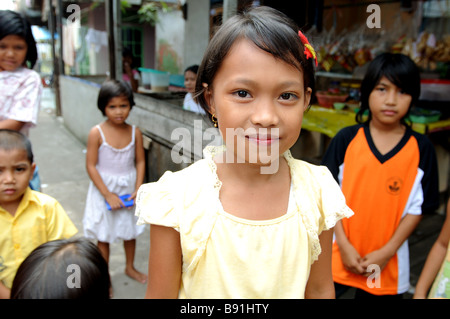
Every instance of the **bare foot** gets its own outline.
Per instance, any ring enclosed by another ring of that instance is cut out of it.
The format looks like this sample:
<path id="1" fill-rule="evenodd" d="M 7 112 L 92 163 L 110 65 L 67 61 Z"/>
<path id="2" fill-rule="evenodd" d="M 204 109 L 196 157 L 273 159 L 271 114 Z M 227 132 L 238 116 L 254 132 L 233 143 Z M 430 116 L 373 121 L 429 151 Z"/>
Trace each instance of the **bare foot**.
<path id="1" fill-rule="evenodd" d="M 147 275 L 144 274 L 138 271 L 133 267 L 130 267 L 125 269 L 125 274 L 129 276 L 131 278 L 141 283 L 145 284 L 147 281 Z"/>

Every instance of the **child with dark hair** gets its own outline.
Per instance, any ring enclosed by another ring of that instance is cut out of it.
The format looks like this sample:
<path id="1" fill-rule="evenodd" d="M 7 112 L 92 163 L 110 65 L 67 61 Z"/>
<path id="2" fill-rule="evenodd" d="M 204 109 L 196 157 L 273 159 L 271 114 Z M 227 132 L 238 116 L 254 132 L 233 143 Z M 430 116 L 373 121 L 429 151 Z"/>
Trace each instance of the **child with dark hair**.
<path id="1" fill-rule="evenodd" d="M 98 241 L 98 247 L 106 261 L 109 262 L 109 244 L 123 239 L 126 258 L 125 274 L 142 283 L 146 283 L 146 275 L 134 269 L 134 262 L 136 239 L 144 230 L 143 226 L 136 225 L 137 219 L 134 214 L 134 207 L 126 207 L 123 200 L 134 201 L 138 188 L 144 181 L 145 159 L 142 134 L 139 129 L 126 123 L 127 118 L 134 104 L 133 93 L 129 85 L 122 80 L 107 80 L 102 84 L 98 98 L 97 105 L 102 114 L 106 116 L 106 120 L 92 128 L 89 133 L 87 144 L 86 167 L 91 180 L 87 195 L 85 211 L 83 220 L 85 236 Z M 123 195 L 127 195 L 125 199 L 118 198 Z"/>
<path id="2" fill-rule="evenodd" d="M 40 76 L 32 69 L 37 59 L 37 50 L 36 45 L 29 22 L 23 17 L 19 13 L 7 10 L 0 10 L 0 128 L 4 128 L 17 130 L 27 135 L 30 127 L 34 126 L 37 122 L 42 86 Z"/>
<path id="3" fill-rule="evenodd" d="M 132 52 L 130 48 L 124 48 L 122 51 L 122 62 L 123 70 L 122 79 L 129 84 L 133 92 L 137 92 L 138 90 L 139 83 L 140 79 L 140 75 L 138 71 L 134 68 L 134 58 Z"/>
<path id="4" fill-rule="evenodd" d="M 98 96 L 97 103 L 98 108 L 101 112 L 103 116 L 107 116 L 106 113 L 106 108 L 111 99 L 117 97 L 121 97 L 125 100 L 126 99 L 130 109 L 131 110 L 135 104 L 134 100 L 133 93 L 130 87 L 126 85 L 125 81 L 121 80 L 120 81 L 116 80 L 108 80 L 103 83 Z"/>
<path id="5" fill-rule="evenodd" d="M 0 129 L 0 298 L 9 298 L 10 289 L 17 269 L 30 252 L 43 243 L 48 241 L 70 237 L 77 233 L 76 228 L 59 203 L 53 197 L 31 190 L 28 185 L 33 175 L 35 167 L 31 145 L 29 141 L 22 133 L 12 130 Z"/>
<path id="6" fill-rule="evenodd" d="M 196 103 L 193 95 L 195 91 L 196 80 L 199 66 L 197 65 L 193 65 L 185 69 L 184 76 L 185 79 L 184 82 L 187 93 L 184 98 L 183 105 L 183 109 L 201 114 L 205 114 L 205 111 L 201 108 L 199 104 Z"/>
<path id="7" fill-rule="evenodd" d="M 22 263 L 18 269 L 11 288 L 11 299 L 109 299 L 110 287 L 110 278 L 108 272 L 108 265 L 95 244 L 84 238 L 78 238 L 67 240 L 56 240 L 45 243 L 34 249 Z"/>
<path id="8" fill-rule="evenodd" d="M 384 296 L 400 298 L 409 288 L 409 255 L 407 239 L 419 223 L 423 214 L 432 212 L 439 206 L 437 162 L 434 147 L 427 137 L 415 132 L 409 127 L 407 119 L 409 111 L 417 101 L 420 94 L 420 73 L 414 62 L 403 54 L 383 53 L 375 58 L 370 64 L 361 86 L 361 109 L 356 117 L 359 124 L 342 129 L 332 140 L 321 162 L 327 166 L 340 184 L 348 205 L 356 214 L 350 219 L 338 222 L 335 228 L 336 240 L 333 245 L 333 278 L 336 283 L 337 291 L 345 291 L 349 286 L 357 288 L 356 293 L 357 298 Z"/>
<path id="9" fill-rule="evenodd" d="M 39 74 L 32 69 L 36 63 L 37 57 L 37 50 L 36 43 L 31 30 L 31 25 L 25 18 L 16 12 L 8 10 L 0 10 L 0 129 L 10 129 L 19 131 L 28 136 L 29 129 L 37 124 L 42 91 L 42 84 Z M 34 190 L 40 191 L 40 181 L 37 166 L 30 186 Z"/>
<path id="10" fill-rule="evenodd" d="M 308 108 L 314 87 L 315 52 L 293 21 L 277 10 L 267 7 L 257 7 L 228 19 L 217 32 L 209 44 L 200 67 L 196 85 L 199 102 L 220 132 L 224 141 L 222 147 L 207 146 L 204 151 L 204 158 L 178 172 L 166 172 L 158 182 L 143 185 L 139 190 L 136 213 L 140 223 L 150 223 L 149 281 L 146 298 L 334 298 L 334 290 L 331 272 L 331 248 L 334 224 L 340 219 L 352 215 L 337 184 L 326 167 L 319 167 L 293 158 L 289 150 L 299 138 L 304 111 Z M 236 141 L 242 148 L 234 147 Z"/>

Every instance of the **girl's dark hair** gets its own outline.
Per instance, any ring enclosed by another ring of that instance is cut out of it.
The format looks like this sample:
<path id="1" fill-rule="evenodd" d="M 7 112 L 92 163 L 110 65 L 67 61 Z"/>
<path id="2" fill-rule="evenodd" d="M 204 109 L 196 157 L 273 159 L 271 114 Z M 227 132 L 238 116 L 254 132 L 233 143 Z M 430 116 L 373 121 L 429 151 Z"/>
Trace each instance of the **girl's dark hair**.
<path id="1" fill-rule="evenodd" d="M 211 88 L 215 76 L 223 61 L 234 43 L 239 39 L 244 38 L 251 41 L 259 48 L 273 55 L 274 57 L 292 65 L 302 72 L 304 80 L 304 89 L 311 88 L 313 92 L 311 96 L 314 96 L 315 85 L 313 59 L 307 59 L 304 53 L 305 48 L 300 39 L 298 34 L 299 28 L 291 19 L 284 14 L 272 8 L 261 6 L 245 11 L 230 18 L 220 27 L 211 40 L 204 55 L 202 63 L 200 65 L 196 83 L 195 97 L 202 108 L 208 113 L 210 113 L 209 107 L 203 93 L 205 89 L 202 84 L 205 83 Z"/>
<path id="2" fill-rule="evenodd" d="M 110 281 L 107 263 L 101 254 L 96 245 L 85 238 L 78 239 L 60 240 L 51 241 L 41 245 L 31 252 L 29 256 L 22 262 L 15 276 L 11 290 L 11 299 L 109 299 Z M 76 273 L 78 271 L 79 278 L 78 287 L 75 280 L 71 280 L 71 275 Z"/>
<path id="3" fill-rule="evenodd" d="M 38 56 L 36 42 L 32 33 L 31 26 L 25 17 L 18 13 L 10 10 L 0 10 L 0 40 L 9 35 L 16 35 L 22 37 L 25 41 L 27 45 L 27 53 L 25 59 L 31 69 L 33 68 L 37 60 Z"/>
<path id="4" fill-rule="evenodd" d="M 198 72 L 199 66 L 197 65 L 192 65 L 188 67 L 187 67 L 184 72 L 185 74 L 188 71 L 190 71 L 196 74 L 198 74 Z"/>
<path id="5" fill-rule="evenodd" d="M 412 106 L 416 104 L 420 95 L 420 70 L 410 58 L 402 54 L 388 53 L 383 53 L 379 55 L 370 63 L 361 85 L 361 106 L 356 116 L 357 123 L 368 123 L 372 117 L 369 106 L 369 97 L 373 90 L 379 83 L 383 76 L 413 98 L 407 114 L 401 120 L 401 124 L 408 125 L 406 119 Z M 367 109 L 369 113 L 366 121 L 363 120 L 363 116 Z"/>
<path id="6" fill-rule="evenodd" d="M 131 86 L 126 82 L 122 80 L 118 80 L 112 79 L 114 80 L 106 80 L 102 85 L 98 97 L 97 104 L 98 108 L 105 117 L 105 109 L 110 100 L 115 97 L 123 96 L 127 98 L 130 105 L 130 109 L 135 105 Z"/>
<path id="7" fill-rule="evenodd" d="M 7 151 L 16 150 L 25 150 L 27 153 L 27 158 L 32 165 L 34 159 L 31 142 L 25 135 L 18 131 L 7 129 L 0 129 L 0 149 Z"/>

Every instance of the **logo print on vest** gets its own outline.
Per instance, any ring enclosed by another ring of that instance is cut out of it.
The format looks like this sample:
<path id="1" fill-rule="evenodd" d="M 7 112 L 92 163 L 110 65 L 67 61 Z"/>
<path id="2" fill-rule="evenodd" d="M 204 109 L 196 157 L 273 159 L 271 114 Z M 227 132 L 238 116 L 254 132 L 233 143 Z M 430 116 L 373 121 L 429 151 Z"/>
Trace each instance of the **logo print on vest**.
<path id="1" fill-rule="evenodd" d="M 392 195 L 398 195 L 400 192 L 402 188 L 403 182 L 399 177 L 393 177 L 389 179 L 388 178 L 386 185 L 387 192 Z"/>

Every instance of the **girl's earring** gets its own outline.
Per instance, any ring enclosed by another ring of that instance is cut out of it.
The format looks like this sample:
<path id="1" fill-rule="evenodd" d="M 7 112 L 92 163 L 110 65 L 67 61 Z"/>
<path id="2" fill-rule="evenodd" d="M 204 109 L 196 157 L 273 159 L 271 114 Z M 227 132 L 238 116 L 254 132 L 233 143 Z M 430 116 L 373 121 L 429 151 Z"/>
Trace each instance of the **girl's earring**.
<path id="1" fill-rule="evenodd" d="M 217 117 L 216 119 L 215 114 L 212 114 L 211 117 L 211 119 L 215 128 L 219 127 L 218 126 Z"/>

